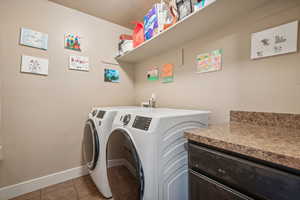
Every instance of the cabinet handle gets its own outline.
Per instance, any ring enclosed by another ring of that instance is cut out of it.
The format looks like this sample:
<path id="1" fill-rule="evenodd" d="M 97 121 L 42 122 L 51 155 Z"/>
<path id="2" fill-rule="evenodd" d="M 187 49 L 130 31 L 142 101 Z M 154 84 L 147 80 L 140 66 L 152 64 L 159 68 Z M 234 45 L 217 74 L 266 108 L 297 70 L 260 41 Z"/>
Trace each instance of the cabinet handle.
<path id="1" fill-rule="evenodd" d="M 220 168 L 219 167 L 218 172 L 222 174 L 226 174 L 226 171 Z"/>

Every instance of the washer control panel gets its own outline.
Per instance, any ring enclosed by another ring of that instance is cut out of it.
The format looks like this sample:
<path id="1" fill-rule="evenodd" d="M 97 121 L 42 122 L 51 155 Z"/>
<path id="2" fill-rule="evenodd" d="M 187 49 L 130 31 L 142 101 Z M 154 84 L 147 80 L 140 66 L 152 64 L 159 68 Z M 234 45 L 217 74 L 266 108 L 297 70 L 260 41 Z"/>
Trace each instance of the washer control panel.
<path id="1" fill-rule="evenodd" d="M 152 118 L 139 116 L 136 116 L 132 126 L 134 128 L 146 131 L 148 131 L 149 128 L 152 120 Z"/>

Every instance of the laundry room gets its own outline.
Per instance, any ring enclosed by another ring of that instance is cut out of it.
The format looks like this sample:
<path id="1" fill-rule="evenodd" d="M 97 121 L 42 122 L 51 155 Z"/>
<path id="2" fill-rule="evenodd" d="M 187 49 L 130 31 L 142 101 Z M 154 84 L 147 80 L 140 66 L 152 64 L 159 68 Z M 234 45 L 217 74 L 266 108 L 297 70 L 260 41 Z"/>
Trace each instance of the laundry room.
<path id="1" fill-rule="evenodd" d="M 0 66 L 0 200 L 224 200 L 300 200 L 300 66 L 299 41 L 300 0 L 292 0 L 115 0 L 0 0 L 0 57 L 2 62 Z"/>

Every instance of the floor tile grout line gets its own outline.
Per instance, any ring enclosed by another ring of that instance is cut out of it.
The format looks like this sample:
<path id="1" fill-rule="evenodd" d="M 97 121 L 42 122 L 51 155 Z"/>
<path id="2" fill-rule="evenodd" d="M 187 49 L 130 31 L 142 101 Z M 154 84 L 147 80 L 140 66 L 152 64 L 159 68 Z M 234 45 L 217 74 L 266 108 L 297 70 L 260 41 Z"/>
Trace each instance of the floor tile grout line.
<path id="1" fill-rule="evenodd" d="M 47 187 L 42 188 L 36 191 L 37 193 L 38 191 L 38 195 L 34 197 L 38 197 L 39 200 L 42 200 L 44 196 L 43 194 L 45 194 L 45 195 L 49 193 L 56 192 L 62 188 L 66 188 L 69 187 L 74 189 L 76 194 L 76 199 L 79 200 L 81 199 L 79 189 L 78 191 L 77 185 L 84 184 L 84 185 L 87 184 L 87 187 L 94 187 L 96 188 L 98 193 L 103 197 L 103 195 L 101 193 L 94 184 L 95 183 L 90 184 L 87 180 L 87 182 L 84 181 L 84 177 L 86 176 L 78 177 L 78 178 L 82 178 L 83 183 L 79 182 L 81 181 L 77 182 L 76 181 L 77 178 L 74 178 L 64 182 L 56 184 L 51 185 Z M 49 191 L 47 193 L 45 189 L 49 187 L 58 185 L 63 183 L 67 182 L 70 181 L 70 186 L 64 187 L 63 186 L 57 187 L 52 191 Z M 87 195 L 82 196 L 82 198 L 85 198 L 89 196 L 89 194 L 85 194 Z M 44 189 L 45 191 L 45 193 L 43 193 L 43 191 Z"/>
<path id="2" fill-rule="evenodd" d="M 76 179 L 72 179 L 73 186 L 76 193 L 77 200 L 79 200 L 79 193 L 76 187 L 75 180 Z"/>

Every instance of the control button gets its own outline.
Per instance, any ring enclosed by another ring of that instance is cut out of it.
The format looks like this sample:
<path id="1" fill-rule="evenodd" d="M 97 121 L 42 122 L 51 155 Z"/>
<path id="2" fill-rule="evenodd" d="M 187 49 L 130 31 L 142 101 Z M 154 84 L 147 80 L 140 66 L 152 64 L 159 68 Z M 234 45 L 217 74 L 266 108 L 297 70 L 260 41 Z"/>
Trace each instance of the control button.
<path id="1" fill-rule="evenodd" d="M 97 113 L 97 110 L 93 110 L 92 113 L 93 118 Z"/>
<path id="2" fill-rule="evenodd" d="M 123 125 L 125 126 L 130 122 L 131 116 L 132 115 L 128 114 L 124 116 L 123 119 Z"/>

